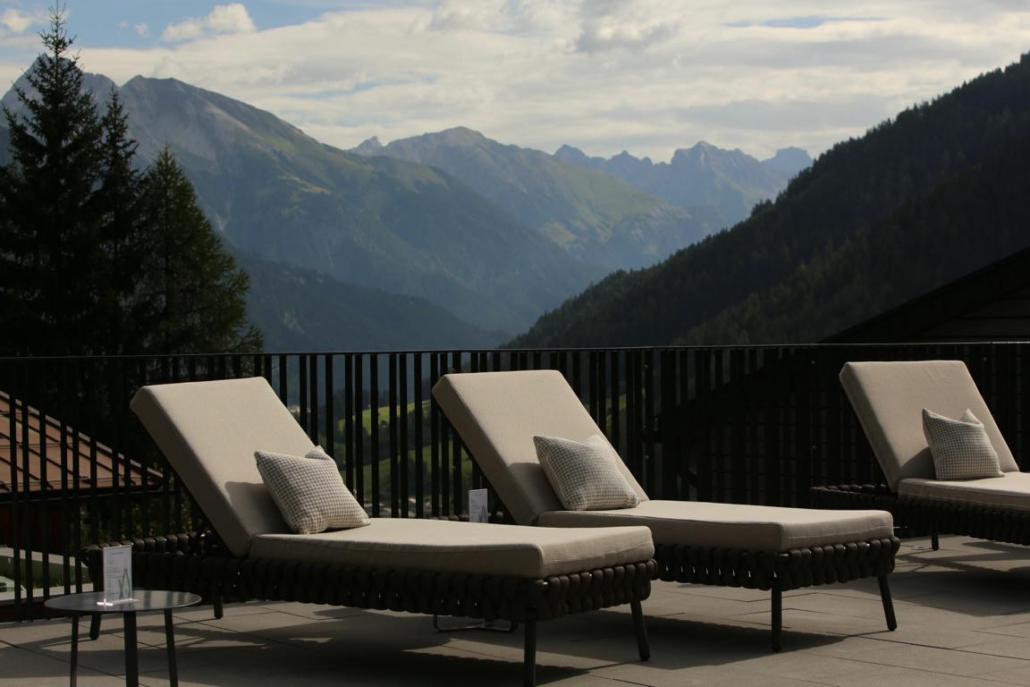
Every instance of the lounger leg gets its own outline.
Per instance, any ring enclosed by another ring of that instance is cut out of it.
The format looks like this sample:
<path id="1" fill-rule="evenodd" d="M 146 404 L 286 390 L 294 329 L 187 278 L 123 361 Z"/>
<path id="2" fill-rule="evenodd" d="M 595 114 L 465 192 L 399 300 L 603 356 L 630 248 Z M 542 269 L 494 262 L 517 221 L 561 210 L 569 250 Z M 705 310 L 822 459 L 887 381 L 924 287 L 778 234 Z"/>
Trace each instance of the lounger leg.
<path id="1" fill-rule="evenodd" d="M 645 661 L 649 660 L 650 656 L 649 640 L 640 601 L 635 599 L 631 604 L 634 626 L 637 638 L 639 655 L 641 661 Z"/>
<path id="2" fill-rule="evenodd" d="M 772 630 L 771 647 L 772 651 L 777 652 L 781 650 L 782 646 L 782 591 L 777 587 L 773 587 L 771 598 L 771 618 Z"/>
<path id="3" fill-rule="evenodd" d="M 887 575 L 880 575 L 878 579 L 883 607 L 888 629 L 893 632 L 897 627 L 897 623 L 890 590 Z"/>
<path id="4" fill-rule="evenodd" d="M 938 533 L 934 532 L 935 533 L 931 533 L 931 546 L 933 551 L 938 551 L 940 547 L 939 542 L 939 538 Z"/>
<path id="5" fill-rule="evenodd" d="M 536 683 L 536 620 L 528 620 L 525 622 L 524 665 L 524 687 L 535 687 Z"/>

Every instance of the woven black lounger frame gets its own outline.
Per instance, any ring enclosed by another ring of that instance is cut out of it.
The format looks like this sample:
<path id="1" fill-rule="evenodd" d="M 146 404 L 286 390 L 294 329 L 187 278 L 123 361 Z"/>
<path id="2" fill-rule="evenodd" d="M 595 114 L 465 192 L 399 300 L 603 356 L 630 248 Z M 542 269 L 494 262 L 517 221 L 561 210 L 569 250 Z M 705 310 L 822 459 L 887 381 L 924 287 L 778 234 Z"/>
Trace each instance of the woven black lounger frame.
<path id="1" fill-rule="evenodd" d="M 654 560 L 539 579 L 399 569 L 388 569 L 262 559 L 238 558 L 219 554 L 219 546 L 209 546 L 207 537 L 185 534 L 90 546 L 79 554 L 94 580 L 101 579 L 102 547 L 131 544 L 134 584 L 140 587 L 194 592 L 215 604 L 215 615 L 220 617 L 222 601 L 291 601 L 493 620 L 509 620 L 525 624 L 524 685 L 535 685 L 536 622 L 627 603 L 631 604 L 641 660 L 650 656 L 640 603 L 649 596 L 656 565 Z M 90 628 L 94 638 L 99 627 Z"/>
<path id="2" fill-rule="evenodd" d="M 747 588 L 771 591 L 772 649 L 778 652 L 782 646 L 782 592 L 805 587 L 851 581 L 868 577 L 877 577 L 887 625 L 891 631 L 897 626 L 887 577 L 894 567 L 894 559 L 901 542 L 895 537 L 865 541 L 852 542 L 784 551 L 758 551 L 660 544 L 656 545 L 656 579 L 673 582 Z"/>
<path id="3" fill-rule="evenodd" d="M 1021 545 L 1030 545 L 1030 512 L 976 504 L 915 498 L 896 495 L 884 484 L 872 485 L 847 485 L 816 487 L 811 490 L 812 503 L 824 508 L 849 509 L 866 509 L 873 508 L 891 511 L 897 524 L 918 531 L 932 534 L 934 551 L 938 548 L 937 534 L 952 534 Z"/>

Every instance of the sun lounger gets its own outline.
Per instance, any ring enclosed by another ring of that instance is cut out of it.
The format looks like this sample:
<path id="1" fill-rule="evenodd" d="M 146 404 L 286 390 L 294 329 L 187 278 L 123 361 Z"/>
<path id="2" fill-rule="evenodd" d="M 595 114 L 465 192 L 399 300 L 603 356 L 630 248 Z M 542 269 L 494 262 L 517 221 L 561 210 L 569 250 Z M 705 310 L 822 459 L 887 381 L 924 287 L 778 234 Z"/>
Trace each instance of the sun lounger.
<path id="1" fill-rule="evenodd" d="M 137 586 L 191 591 L 226 600 L 286 600 L 517 622 L 525 627 L 524 683 L 535 682 L 536 623 L 570 614 L 631 603 L 641 659 L 649 653 L 639 602 L 648 596 L 654 568 L 652 539 L 646 527 L 610 528 L 593 532 L 567 528 L 551 532 L 534 528 L 421 519 L 374 519 L 366 526 L 307 534 L 292 534 L 255 465 L 255 450 L 302 457 L 315 447 L 263 378 L 146 386 L 133 398 L 131 406 L 203 511 L 214 531 L 204 537 L 180 536 L 135 542 L 134 573 Z M 99 548 L 86 555 L 97 567 Z"/>
<path id="2" fill-rule="evenodd" d="M 565 510 L 540 464 L 533 438 L 540 435 L 582 442 L 602 433 L 559 371 L 545 371 L 492 372 L 444 375 L 433 389 L 433 395 L 515 522 L 526 525 L 581 527 L 644 524 L 651 529 L 656 544 L 657 578 L 668 581 L 770 590 L 772 599 L 772 648 L 778 651 L 782 643 L 782 593 L 787 590 L 877 576 L 887 624 L 892 631 L 896 626 L 888 582 L 898 545 L 890 513 L 873 511 L 840 512 L 696 502 L 651 501 L 620 459 L 615 465 L 640 502 L 636 507 L 602 510 Z"/>
<path id="3" fill-rule="evenodd" d="M 839 377 L 886 479 L 887 485 L 848 485 L 813 488 L 813 499 L 827 507 L 858 508 L 881 508 L 891 510 L 900 525 L 932 534 L 935 550 L 938 534 L 955 534 L 1025 545 L 1030 544 L 1030 474 L 1022 473 L 997 424 L 963 361 L 850 362 L 843 367 Z M 980 471 L 983 476 L 964 479 L 938 479 L 937 469 L 923 425 L 923 408 L 945 418 L 960 419 L 968 409 L 980 423 L 998 459 Z"/>

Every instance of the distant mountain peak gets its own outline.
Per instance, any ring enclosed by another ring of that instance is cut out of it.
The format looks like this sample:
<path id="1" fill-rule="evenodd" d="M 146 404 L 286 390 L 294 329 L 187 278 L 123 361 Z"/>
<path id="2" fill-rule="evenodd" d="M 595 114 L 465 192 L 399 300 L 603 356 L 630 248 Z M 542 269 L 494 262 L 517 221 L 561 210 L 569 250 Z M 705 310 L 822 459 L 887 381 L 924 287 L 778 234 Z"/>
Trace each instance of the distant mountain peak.
<path id="1" fill-rule="evenodd" d="M 794 146 L 779 149 L 773 157 L 761 162 L 766 166 L 783 171 L 789 174 L 793 175 L 808 167 L 812 164 L 812 159 L 808 153 L 803 149 Z"/>
<path id="2" fill-rule="evenodd" d="M 364 141 L 358 146 L 351 150 L 353 153 L 364 156 L 373 156 L 381 154 L 384 147 L 383 145 L 377 136 L 372 136 Z"/>
<path id="3" fill-rule="evenodd" d="M 437 133 L 426 133 L 422 137 L 437 137 L 447 143 L 452 145 L 459 144 L 479 144 L 485 142 L 490 141 L 484 134 L 464 126 L 456 126 Z"/>

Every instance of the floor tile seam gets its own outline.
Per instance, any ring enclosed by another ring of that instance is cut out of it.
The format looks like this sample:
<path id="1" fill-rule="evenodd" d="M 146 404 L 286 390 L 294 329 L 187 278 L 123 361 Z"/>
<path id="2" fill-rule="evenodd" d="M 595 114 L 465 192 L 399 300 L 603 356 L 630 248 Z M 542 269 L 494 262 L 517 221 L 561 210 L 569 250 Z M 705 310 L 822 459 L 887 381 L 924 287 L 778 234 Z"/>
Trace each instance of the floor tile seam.
<path id="1" fill-rule="evenodd" d="M 778 675 L 774 676 L 786 680 L 790 680 L 809 685 L 817 685 L 820 687 L 838 687 L 836 683 L 826 682 L 819 680 L 789 676 Z M 746 668 L 738 668 L 741 672 L 768 677 L 771 673 L 753 670 Z"/>
<path id="2" fill-rule="evenodd" d="M 887 641 L 894 645 L 924 648 L 953 652 L 959 652 L 987 658 L 1007 659 L 1024 663 L 1030 663 L 1030 658 L 1026 659 L 979 652 L 969 651 L 958 648 L 952 648 L 948 649 L 909 642 L 899 641 L 891 642 L 887 640 L 874 637 L 867 638 L 876 641 Z M 906 668 L 935 675 L 944 675 L 954 677 L 978 677 L 993 672 L 1001 672 L 1001 670 L 994 670 L 983 673 L 977 673 L 961 674 L 921 668 L 911 668 L 889 663 L 884 663 L 878 660 L 857 658 L 837 657 L 836 658 L 865 664 L 899 668 Z"/>

